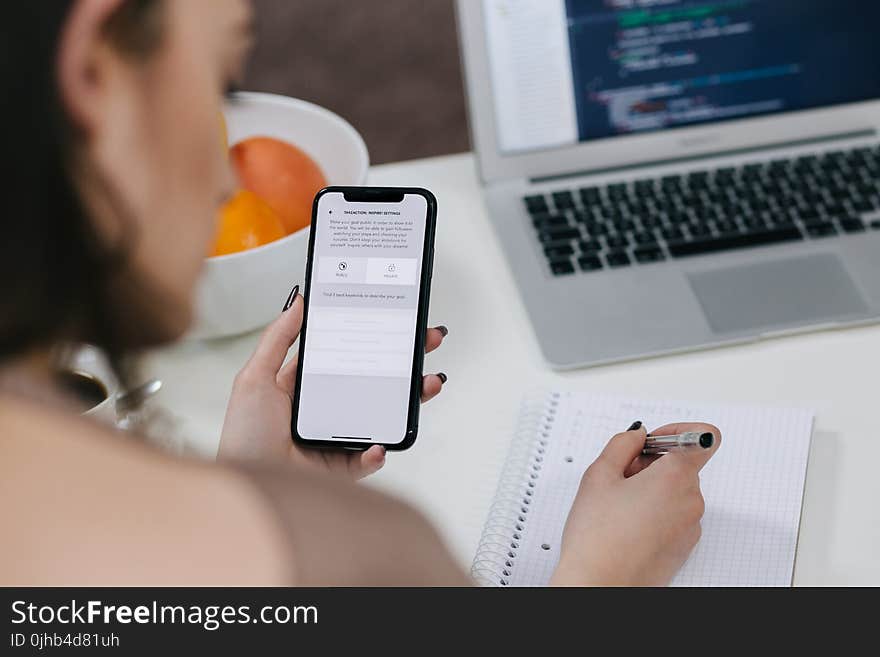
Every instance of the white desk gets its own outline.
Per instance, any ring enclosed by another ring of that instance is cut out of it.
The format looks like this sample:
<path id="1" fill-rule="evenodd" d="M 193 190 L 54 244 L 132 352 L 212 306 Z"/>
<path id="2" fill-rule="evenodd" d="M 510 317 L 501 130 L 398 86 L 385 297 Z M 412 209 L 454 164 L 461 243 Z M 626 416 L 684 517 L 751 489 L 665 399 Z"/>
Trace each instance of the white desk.
<path id="1" fill-rule="evenodd" d="M 439 197 L 439 215 L 430 322 L 446 324 L 451 331 L 442 349 L 426 358 L 426 371 L 444 371 L 450 377 L 443 394 L 423 409 L 420 438 L 410 452 L 390 455 L 386 467 L 368 483 L 410 501 L 434 521 L 465 568 L 470 565 L 523 392 L 535 386 L 552 384 L 654 397 L 813 405 L 818 413 L 808 476 L 795 575 L 796 585 L 880 585 L 880 476 L 872 450 L 880 441 L 880 384 L 880 327 L 808 334 L 754 344 L 558 374 L 550 372 L 543 362 L 504 258 L 494 238 L 480 194 L 471 154 L 373 167 L 370 184 L 425 186 Z M 166 381 L 160 402 L 181 419 L 181 430 L 201 453 L 214 455 L 232 378 L 251 352 L 257 335 L 204 343 L 185 343 L 150 357 L 147 370 Z"/>

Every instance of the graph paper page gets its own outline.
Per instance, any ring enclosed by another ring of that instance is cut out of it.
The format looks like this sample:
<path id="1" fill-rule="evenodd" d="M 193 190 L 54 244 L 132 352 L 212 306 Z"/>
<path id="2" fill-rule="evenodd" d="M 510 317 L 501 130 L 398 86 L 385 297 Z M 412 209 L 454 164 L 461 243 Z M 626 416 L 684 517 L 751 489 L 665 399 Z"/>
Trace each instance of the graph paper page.
<path id="1" fill-rule="evenodd" d="M 649 430 L 671 422 L 704 421 L 720 427 L 723 437 L 721 448 L 701 472 L 701 486 L 707 506 L 702 522 L 702 539 L 671 584 L 682 586 L 787 586 L 791 584 L 813 420 L 812 411 L 802 409 L 642 401 L 616 397 L 560 392 L 551 430 L 535 440 L 544 439 L 543 451 L 523 475 L 523 508 L 527 510 L 522 530 L 517 532 L 515 555 L 510 571 L 510 586 L 546 585 L 557 563 L 564 524 L 583 472 L 591 464 L 611 436 L 626 429 L 635 419 L 643 420 Z"/>

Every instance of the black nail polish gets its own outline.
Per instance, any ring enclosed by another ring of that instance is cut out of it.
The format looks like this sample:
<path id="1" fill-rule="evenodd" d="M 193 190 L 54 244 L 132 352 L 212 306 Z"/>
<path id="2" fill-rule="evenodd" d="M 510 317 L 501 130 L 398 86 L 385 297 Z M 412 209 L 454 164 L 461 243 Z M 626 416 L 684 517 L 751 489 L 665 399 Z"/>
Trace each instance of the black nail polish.
<path id="1" fill-rule="evenodd" d="M 441 372 L 437 374 L 438 378 L 440 378 L 441 382 L 444 384 L 447 382 L 448 378 L 446 374 Z"/>
<path id="2" fill-rule="evenodd" d="M 295 300 L 298 294 L 299 290 L 299 286 L 298 284 L 293 287 L 290 294 L 285 303 L 282 312 L 286 312 L 291 307 Z"/>
<path id="3" fill-rule="evenodd" d="M 640 421 L 636 421 L 629 427 L 628 431 L 632 431 L 640 429 L 642 426 L 642 422 Z"/>
<path id="4" fill-rule="evenodd" d="M 442 335 L 444 338 L 448 335 L 449 331 L 447 327 L 443 325 L 442 325 L 435 327 Z"/>

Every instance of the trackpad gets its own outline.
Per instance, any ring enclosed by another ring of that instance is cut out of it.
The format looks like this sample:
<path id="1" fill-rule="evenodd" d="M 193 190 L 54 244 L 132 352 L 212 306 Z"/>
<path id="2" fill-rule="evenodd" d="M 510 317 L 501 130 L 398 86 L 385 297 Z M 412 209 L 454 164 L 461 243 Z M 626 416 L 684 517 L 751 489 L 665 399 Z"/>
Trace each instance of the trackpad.
<path id="1" fill-rule="evenodd" d="M 801 325 L 867 312 L 866 304 L 838 256 L 831 254 L 816 254 L 805 256 L 687 274 L 688 278 L 713 330 L 717 333 L 739 332 L 748 330 Z"/>

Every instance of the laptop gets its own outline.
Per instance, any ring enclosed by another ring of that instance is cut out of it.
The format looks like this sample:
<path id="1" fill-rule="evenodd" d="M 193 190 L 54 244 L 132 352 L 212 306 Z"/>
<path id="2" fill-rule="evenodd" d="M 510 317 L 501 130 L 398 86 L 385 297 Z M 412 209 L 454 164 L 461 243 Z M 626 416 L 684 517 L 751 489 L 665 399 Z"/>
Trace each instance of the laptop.
<path id="1" fill-rule="evenodd" d="M 838 0 L 459 0 L 457 8 L 473 141 L 488 210 L 547 362 L 557 370 L 742 342 L 810 330 L 875 322 L 880 314 L 880 52 L 877 46 L 880 3 Z"/>

